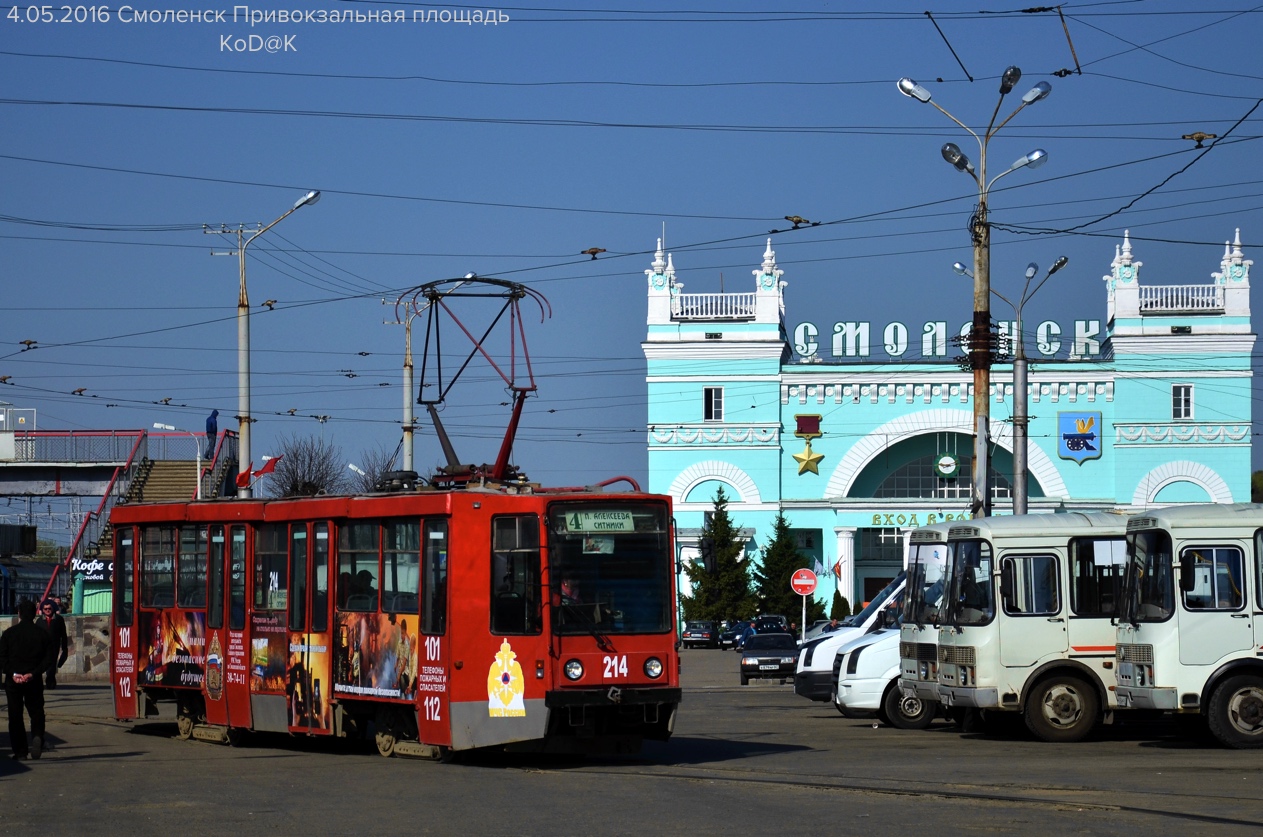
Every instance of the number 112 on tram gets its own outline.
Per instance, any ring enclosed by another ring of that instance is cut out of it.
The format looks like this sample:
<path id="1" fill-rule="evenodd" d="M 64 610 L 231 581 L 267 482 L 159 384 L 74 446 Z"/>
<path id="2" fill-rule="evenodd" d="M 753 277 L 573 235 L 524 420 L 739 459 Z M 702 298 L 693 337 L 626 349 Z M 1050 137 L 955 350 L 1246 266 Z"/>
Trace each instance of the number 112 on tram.
<path id="1" fill-rule="evenodd" d="M 492 488 L 353 496 L 118 505 L 112 513 L 115 564 L 111 667 L 116 718 L 131 719 L 173 712 L 180 737 L 233 743 L 248 730 L 349 738 L 373 734 L 380 753 L 437 758 L 449 752 L 483 747 L 578 753 L 637 752 L 643 740 L 669 739 L 680 697 L 670 498 L 633 491 L 603 493 L 572 489 L 512 493 Z"/>

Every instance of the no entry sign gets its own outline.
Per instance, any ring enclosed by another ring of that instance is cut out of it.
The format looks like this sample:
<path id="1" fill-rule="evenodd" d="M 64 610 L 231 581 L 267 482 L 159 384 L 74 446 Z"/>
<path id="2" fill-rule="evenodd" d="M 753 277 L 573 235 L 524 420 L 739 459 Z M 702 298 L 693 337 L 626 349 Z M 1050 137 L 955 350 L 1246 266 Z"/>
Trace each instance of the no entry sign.
<path id="1" fill-rule="evenodd" d="M 814 572 L 805 568 L 795 571 L 791 579 L 791 588 L 797 594 L 805 596 L 810 595 L 815 591 L 817 584 L 817 578 Z"/>

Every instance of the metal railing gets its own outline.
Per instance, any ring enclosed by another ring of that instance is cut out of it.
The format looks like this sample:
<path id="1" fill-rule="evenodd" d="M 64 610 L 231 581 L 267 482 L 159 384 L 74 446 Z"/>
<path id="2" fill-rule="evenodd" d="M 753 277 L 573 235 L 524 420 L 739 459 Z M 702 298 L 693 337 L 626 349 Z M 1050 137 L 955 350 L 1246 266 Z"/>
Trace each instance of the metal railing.
<path id="1" fill-rule="evenodd" d="M 142 446 L 140 453 L 141 458 L 148 454 L 142 449 L 147 434 L 140 430 L 118 431 L 36 431 L 15 433 L 15 462 L 31 463 L 78 462 L 120 463 L 128 460 L 137 444 Z"/>
<path id="2" fill-rule="evenodd" d="M 1139 285 L 1139 309 L 1142 314 L 1200 312 L 1216 312 L 1224 310 L 1224 287 L 1219 285 L 1200 284 L 1196 285 Z"/>
<path id="3" fill-rule="evenodd" d="M 682 294 L 672 299 L 672 317 L 678 319 L 714 320 L 719 319 L 753 319 L 756 315 L 756 292 L 746 293 L 716 293 Z"/>

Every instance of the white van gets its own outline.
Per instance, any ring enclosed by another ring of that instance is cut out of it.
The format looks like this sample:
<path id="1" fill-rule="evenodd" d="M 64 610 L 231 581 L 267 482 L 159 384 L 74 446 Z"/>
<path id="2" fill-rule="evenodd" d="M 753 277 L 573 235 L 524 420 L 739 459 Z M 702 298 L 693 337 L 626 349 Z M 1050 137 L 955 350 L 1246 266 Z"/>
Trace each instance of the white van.
<path id="1" fill-rule="evenodd" d="M 924 729 L 932 723 L 939 711 L 939 700 L 923 701 L 915 695 L 904 695 L 899 688 L 901 670 L 900 649 L 901 636 L 898 624 L 892 624 L 846 644 L 837 654 L 837 684 L 834 700 L 835 707 L 846 717 L 876 717 L 885 723 L 900 729 Z M 897 621 L 892 614 L 887 623 Z"/>
<path id="2" fill-rule="evenodd" d="M 796 694 L 814 701 L 832 701 L 835 695 L 834 664 L 837 653 L 846 643 L 882 628 L 882 614 L 889 607 L 902 607 L 906 573 L 901 573 L 871 600 L 868 606 L 841 623 L 838 629 L 805 643 L 800 650 L 794 681 Z"/>

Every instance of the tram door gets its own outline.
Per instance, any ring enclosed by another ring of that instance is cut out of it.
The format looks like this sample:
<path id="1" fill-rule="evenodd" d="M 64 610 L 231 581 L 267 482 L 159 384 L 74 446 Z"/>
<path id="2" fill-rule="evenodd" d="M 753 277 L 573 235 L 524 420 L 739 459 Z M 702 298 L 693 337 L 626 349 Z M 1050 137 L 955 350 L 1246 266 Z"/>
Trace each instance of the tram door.
<path id="1" fill-rule="evenodd" d="M 441 746 L 451 746 L 449 642 L 447 627 L 448 601 L 448 556 L 449 540 L 448 521 L 444 519 L 424 520 L 422 530 L 420 588 L 420 626 L 415 677 L 415 691 L 418 708 L 419 741 Z"/>
<path id="2" fill-rule="evenodd" d="M 206 674 L 203 680 L 203 692 L 207 720 L 209 724 L 248 727 L 251 721 L 245 629 L 245 554 L 246 534 L 244 525 L 212 525 L 210 529 L 208 565 L 207 650 Z"/>
<path id="3" fill-rule="evenodd" d="M 290 532 L 290 584 L 288 604 L 288 658 L 285 683 L 289 729 L 294 733 L 332 734 L 331 711 L 328 699 L 331 682 L 331 653 L 329 577 L 330 561 L 329 526 L 327 522 L 292 524 Z"/>
<path id="4" fill-rule="evenodd" d="M 121 526 L 116 532 L 114 571 L 114 597 L 112 627 L 113 633 L 113 656 L 111 662 L 115 712 L 116 718 L 136 718 L 138 714 L 138 700 L 136 692 L 136 678 L 138 645 L 134 621 L 135 607 L 135 529 Z"/>

